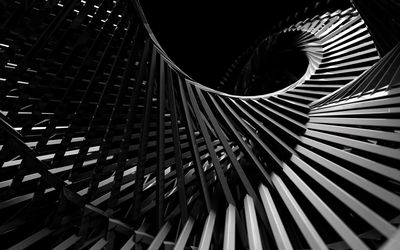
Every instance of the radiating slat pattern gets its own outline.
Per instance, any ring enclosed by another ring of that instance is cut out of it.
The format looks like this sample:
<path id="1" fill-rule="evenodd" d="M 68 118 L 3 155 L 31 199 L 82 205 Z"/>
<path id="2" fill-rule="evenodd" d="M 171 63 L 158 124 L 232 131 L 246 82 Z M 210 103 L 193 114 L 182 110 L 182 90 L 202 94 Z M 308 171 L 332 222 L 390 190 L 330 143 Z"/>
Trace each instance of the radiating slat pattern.
<path id="1" fill-rule="evenodd" d="M 400 208 L 400 42 L 392 35 L 386 44 L 369 34 L 378 35 L 368 4 L 354 3 L 363 11 L 347 6 L 333 12 L 314 7 L 303 20 L 289 19 L 292 23 L 271 34 L 243 54 L 228 71 L 223 81 L 215 90 L 193 80 L 170 60 L 153 34 L 137 0 L 77 0 L 33 1 L 6 1 L 1 3 L 0 26 L 0 240 L 3 248 L 18 249 L 190 249 L 378 249 L 396 249 L 399 240 Z M 304 75 L 289 85 L 271 93 L 247 96 L 244 88 L 257 65 L 254 54 L 284 37 L 294 38 L 292 47 L 302 53 L 308 62 Z M 237 95 L 225 93 L 221 89 L 243 91 Z M 395 7 L 390 13 L 399 13 Z"/>

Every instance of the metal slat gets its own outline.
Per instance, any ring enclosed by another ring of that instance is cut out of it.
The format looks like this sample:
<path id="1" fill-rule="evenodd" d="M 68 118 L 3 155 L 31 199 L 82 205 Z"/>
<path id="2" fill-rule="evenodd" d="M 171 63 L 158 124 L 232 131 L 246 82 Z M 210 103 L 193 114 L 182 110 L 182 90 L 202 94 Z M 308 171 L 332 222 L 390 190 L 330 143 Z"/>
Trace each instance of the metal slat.
<path id="1" fill-rule="evenodd" d="M 147 146 L 150 117 L 151 106 L 152 104 L 153 89 L 155 82 L 156 74 L 155 76 L 157 61 L 158 56 L 153 44 L 150 70 L 146 93 L 144 111 L 144 117 L 142 121 L 139 151 L 138 156 L 138 161 L 136 173 L 136 177 L 134 185 L 134 196 L 132 200 L 133 212 L 133 219 L 136 220 L 140 215 L 143 188 L 145 163 L 147 155 Z"/>
<path id="2" fill-rule="evenodd" d="M 163 214 L 164 212 L 164 170 L 165 166 L 164 159 L 165 150 L 164 148 L 165 140 L 164 136 L 165 130 L 164 118 L 165 112 L 164 110 L 165 106 L 165 63 L 160 58 L 160 69 L 159 76 L 160 78 L 158 86 L 158 107 L 158 134 L 157 143 L 158 147 L 157 156 L 156 193 L 156 200 L 157 220 L 158 228 L 161 228 L 161 226 L 164 222 Z"/>
<path id="3" fill-rule="evenodd" d="M 213 145 L 212 145 L 210 136 L 204 122 L 200 113 L 201 112 L 199 108 L 198 104 L 194 96 L 193 91 L 191 86 L 187 86 L 190 101 L 199 125 L 202 135 L 205 140 L 208 150 L 212 160 L 212 162 L 220 184 L 224 193 L 225 198 L 228 203 L 235 204 L 231 191 L 227 182 L 226 178 L 214 149 Z"/>
<path id="4" fill-rule="evenodd" d="M 125 126 L 122 135 L 122 139 L 120 145 L 120 152 L 117 159 L 117 167 L 116 176 L 117 180 L 114 185 L 111 194 L 111 199 L 119 193 L 121 184 L 119 178 L 121 178 L 126 165 L 127 155 L 129 148 L 129 142 L 132 135 L 134 121 L 136 117 L 137 106 L 137 102 L 139 97 L 139 93 L 140 85 L 144 79 L 145 68 L 147 60 L 150 50 L 150 42 L 148 38 L 145 43 L 141 59 L 137 77 L 136 81 L 134 83 L 134 90 L 130 98 L 128 112 Z M 132 71 L 126 70 L 123 76 L 123 84 L 127 84 L 130 80 Z M 128 65 L 133 65 L 134 61 L 133 52 L 129 58 Z"/>
<path id="5" fill-rule="evenodd" d="M 247 157 L 249 157 L 254 165 L 256 166 L 259 173 L 262 174 L 263 178 L 267 180 L 269 183 L 273 183 L 272 182 L 269 175 L 266 171 L 264 167 L 260 162 L 259 160 L 253 152 L 245 142 L 231 122 L 227 115 L 224 112 L 216 101 L 213 96 L 209 95 L 210 98 L 213 104 L 216 108 L 231 132 L 235 137 L 237 142 L 239 143 Z M 227 104 L 221 99 L 223 103 L 227 108 Z"/>
<path id="6" fill-rule="evenodd" d="M 204 173 L 201 165 L 200 156 L 198 151 L 198 147 L 194 135 L 194 131 L 193 126 L 191 120 L 191 116 L 188 108 L 186 96 L 183 86 L 182 80 L 178 77 L 179 92 L 181 97 L 181 102 L 187 126 L 188 137 L 190 140 L 190 147 L 195 166 L 195 169 L 201 189 L 204 200 L 208 211 L 212 210 L 211 209 L 211 205 L 210 196 L 206 184 Z"/>
<path id="7" fill-rule="evenodd" d="M 235 220 L 236 208 L 231 204 L 229 204 L 226 210 L 225 220 L 224 239 L 223 249 L 226 250 L 234 250 L 235 248 Z"/>
<path id="8" fill-rule="evenodd" d="M 338 133 L 346 135 L 353 135 L 360 136 L 366 138 L 372 138 L 380 140 L 384 140 L 396 142 L 400 142 L 400 134 L 398 133 L 388 132 L 370 129 L 355 128 L 351 127 L 341 126 L 331 125 L 319 124 L 309 123 L 308 122 L 307 127 L 311 129 L 325 132 L 329 132 Z"/>
<path id="9" fill-rule="evenodd" d="M 262 249 L 262 245 L 260 236 L 260 232 L 258 226 L 257 218 L 254 205 L 253 198 L 250 197 L 252 196 L 246 195 L 244 199 L 244 203 L 246 222 L 247 230 L 249 241 L 249 249 L 254 250 L 258 249 Z"/>
<path id="10" fill-rule="evenodd" d="M 95 120 L 99 115 L 104 107 L 105 103 L 105 99 L 107 98 L 108 92 L 111 86 L 111 80 L 116 73 L 116 65 L 118 61 L 116 57 L 112 65 L 111 73 L 110 74 L 98 100 L 98 103 L 92 115 L 91 119 L 89 123 L 86 127 L 84 136 L 86 140 L 84 141 L 82 146 L 80 147 L 79 152 L 75 159 L 72 170 L 70 171 L 74 172 L 74 170 L 82 168 L 90 146 L 91 141 L 89 139 L 91 135 L 95 129 Z M 106 51 L 103 55 L 99 64 L 97 67 L 95 72 L 90 80 L 91 82 L 95 80 L 101 65 L 104 65 L 103 60 L 107 52 L 114 37 L 112 37 L 107 45 Z M 87 197 L 91 197 L 96 192 L 99 183 L 96 180 L 99 178 L 94 177 L 91 182 L 90 187 L 88 191 Z M 96 173 L 100 173 L 102 170 L 102 165 L 97 163 L 93 171 Z M 127 31 L 122 42 L 122 43 L 126 43 Z M 122 48 L 125 46 L 120 45 L 121 49 L 117 52 L 122 54 Z M 118 27 L 118 30 L 123 28 Z"/>
<path id="11" fill-rule="evenodd" d="M 304 135 L 309 137 L 321 139 L 327 141 L 334 142 L 344 146 L 347 146 L 358 149 L 368 152 L 377 154 L 398 160 L 400 160 L 400 155 L 398 150 L 391 148 L 373 144 L 343 137 L 321 132 L 319 132 L 312 130 L 307 130 Z M 399 175 L 400 171 L 396 174 Z"/>
<path id="12" fill-rule="evenodd" d="M 336 27 L 337 26 L 343 23 L 345 23 L 339 27 L 341 28 L 336 29 L 321 39 L 322 43 L 331 45 L 332 43 L 336 41 L 343 36 L 360 27 L 364 24 L 359 16 L 358 16 L 350 18 L 346 17 L 342 18 L 339 22 L 336 23 Z"/>
<path id="13" fill-rule="evenodd" d="M 275 126 L 277 128 L 278 128 L 290 136 L 291 136 L 291 138 L 295 140 L 299 140 L 298 135 L 293 132 L 281 123 L 278 122 L 274 119 L 268 115 L 264 113 L 264 119 Z M 273 114 L 279 116 L 279 117 L 284 119 L 289 122 L 298 126 L 301 126 L 301 124 L 300 124 L 295 121 L 284 115 L 279 113 L 280 112 L 273 111 L 261 103 L 257 102 L 258 101 L 253 101 L 253 103 L 255 103 L 260 106 L 263 110 L 267 110 L 270 114 Z M 246 102 L 243 102 L 247 105 L 246 106 L 250 107 L 250 104 Z M 259 111 L 259 109 L 255 108 L 253 109 L 257 110 L 257 114 Z"/>
<path id="14" fill-rule="evenodd" d="M 95 77 L 104 65 L 104 61 L 106 57 L 106 55 L 110 48 L 110 45 L 114 37 L 114 33 L 110 36 L 106 36 L 108 39 L 105 51 L 101 51 L 101 55 L 100 62 L 96 66 L 95 72 L 92 75 L 90 80 L 84 91 L 83 95 L 79 98 L 79 102 L 73 114 L 71 119 L 69 121 L 69 125 L 66 134 L 63 138 L 61 143 L 58 147 L 55 154 L 53 159 L 52 164 L 57 165 L 61 164 L 63 157 L 68 145 L 71 141 L 73 134 L 71 130 L 78 120 L 83 112 L 83 107 L 88 103 L 88 99 L 93 90 L 95 86 L 96 81 L 93 81 Z M 63 100 L 65 99 L 70 92 L 75 87 L 77 83 L 82 81 L 83 75 L 87 69 L 87 63 L 91 60 L 97 46 L 99 46 L 100 40 L 105 37 L 105 29 L 101 29 L 96 37 L 96 39 L 89 51 L 80 65 L 78 70 L 73 79 L 69 85 L 68 89 L 64 95 Z M 49 132 L 53 130 L 56 124 L 48 126 Z M 103 28 L 106 24 L 104 22 Z"/>
<path id="15" fill-rule="evenodd" d="M 324 117 L 345 116 L 355 117 L 358 116 L 376 116 L 374 115 L 382 116 L 386 115 L 388 116 L 392 116 L 400 113 L 400 108 L 396 107 L 386 107 L 388 108 L 382 107 L 384 108 L 368 108 L 364 109 L 350 110 L 335 112 L 324 113 L 322 114 L 318 113 L 311 116 L 317 117 L 320 116 Z"/>
<path id="16" fill-rule="evenodd" d="M 278 249 L 289 250 L 293 249 L 291 243 L 281 219 L 281 216 L 280 216 L 269 191 L 268 188 L 261 184 L 259 190 L 264 206 L 266 212 L 271 226 Z"/>
<path id="17" fill-rule="evenodd" d="M 256 208 L 262 220 L 265 225 L 267 224 L 267 219 L 265 215 L 262 210 L 261 203 L 258 198 L 255 191 L 246 175 L 232 150 L 232 149 L 227 140 L 224 134 L 215 117 L 212 113 L 210 108 L 203 95 L 200 89 L 196 87 L 196 90 L 202 105 L 206 112 L 209 114 L 209 118 L 214 129 L 230 160 L 247 192 L 249 194 L 254 197 L 255 203 Z M 267 229 L 269 232 L 270 230 L 268 227 Z"/>
<path id="18" fill-rule="evenodd" d="M 351 229 L 347 227 L 345 223 L 324 203 L 293 171 L 289 167 L 285 166 L 283 170 L 286 174 L 308 199 L 313 205 L 320 213 L 346 242 L 351 248 L 356 249 L 369 249 L 369 247 L 363 242 L 357 236 Z"/>
<path id="19" fill-rule="evenodd" d="M 187 206 L 186 195 L 184 187 L 185 185 L 183 168 L 182 161 L 182 156 L 180 140 L 179 135 L 179 130 L 177 118 L 176 107 L 176 102 L 175 95 L 173 87 L 172 71 L 167 67 L 167 98 L 169 102 L 170 106 L 171 124 L 172 128 L 174 147 L 175 159 L 177 182 L 179 199 L 181 215 L 181 221 L 186 221 L 188 217 L 188 211 Z"/>
<path id="20" fill-rule="evenodd" d="M 338 104 L 335 106 L 330 105 L 326 105 L 326 107 L 322 107 L 317 109 L 312 109 L 309 116 L 315 116 L 319 115 L 321 116 L 325 114 L 329 114 L 328 112 L 342 111 L 342 113 L 351 112 L 352 108 L 355 111 L 361 108 L 365 109 L 372 108 L 377 108 L 381 106 L 389 106 L 397 104 L 400 102 L 400 98 L 396 97 L 384 98 L 388 95 L 388 91 L 387 93 L 382 92 L 380 94 L 379 92 L 375 93 L 376 100 L 372 94 L 368 99 L 361 100 L 357 98 L 353 102 L 350 100 L 343 103 Z"/>
<path id="21" fill-rule="evenodd" d="M 95 245 L 94 245 L 88 250 L 98 250 L 102 249 L 107 245 L 108 241 L 107 241 L 103 238 L 101 238 L 101 239 L 97 241 Z"/>
<path id="22" fill-rule="evenodd" d="M 329 160 L 322 157 L 318 154 L 311 151 L 301 146 L 297 146 L 295 150 L 307 158 L 311 159 L 325 168 L 339 175 L 343 178 L 349 181 L 363 189 L 396 208 L 400 210 L 400 197 L 397 195 L 370 181 L 366 179 L 361 176 L 354 173 L 344 167 L 337 164 Z M 323 144 L 314 141 L 313 145 L 318 148 L 322 148 Z M 381 167 L 377 165 L 375 168 L 371 166 L 371 168 L 375 169 Z M 331 147 L 328 151 L 333 151 Z M 309 141 L 312 142 L 312 140 Z M 351 155 L 348 156 L 351 157 Z"/>
<path id="23" fill-rule="evenodd" d="M 235 120 L 239 122 L 242 126 L 251 136 L 263 149 L 270 157 L 277 166 L 281 167 L 282 162 L 270 148 L 263 142 L 261 140 L 258 135 L 256 135 L 252 129 L 246 124 L 241 117 L 237 115 L 235 116 L 236 113 L 231 112 L 232 109 L 228 109 L 231 113 L 235 119 Z M 242 113 L 247 114 L 247 112 L 232 100 L 231 101 L 235 107 L 237 107 Z M 246 115 L 250 120 L 254 121 L 256 120 L 253 116 Z M 266 128 L 260 123 L 258 123 L 259 127 L 262 128 Z M 226 107 L 230 107 L 227 104 L 226 105 Z"/>
<path id="24" fill-rule="evenodd" d="M 168 222 L 166 222 L 158 232 L 157 235 L 152 242 L 148 248 L 148 250 L 156 250 L 160 248 L 165 238 L 168 234 L 171 228 L 171 224 Z"/>
<path id="25" fill-rule="evenodd" d="M 383 218 L 379 215 L 370 209 L 362 203 L 346 192 L 341 188 L 337 185 L 330 181 L 325 177 L 312 168 L 302 160 L 296 156 L 292 156 L 291 161 L 298 166 L 305 172 L 322 186 L 329 191 L 344 203 L 366 221 L 371 225 L 375 227 L 377 230 L 388 238 L 389 238 L 396 232 L 396 228 Z"/>
<path id="26" fill-rule="evenodd" d="M 113 106 L 110 117 L 107 124 L 106 132 L 103 136 L 102 144 L 100 147 L 100 155 L 99 159 L 96 164 L 105 166 L 106 164 L 107 157 L 110 151 L 110 145 L 113 141 L 112 134 L 112 126 L 121 110 L 121 107 L 123 103 L 123 96 L 128 87 L 129 69 L 128 71 L 129 66 L 133 65 L 134 55 L 133 51 L 130 51 L 128 58 L 127 66 L 123 74 L 122 79 L 118 92 L 117 97 Z M 114 207 L 116 200 L 116 193 L 119 192 L 120 185 L 120 181 L 123 177 L 123 167 L 116 169 L 114 176 L 114 180 L 115 184 L 113 185 L 110 197 L 108 200 L 108 204 L 110 207 Z M 139 29 L 137 28 L 133 36 L 133 41 L 136 41 Z M 123 51 L 121 48 L 121 53 Z"/>
<path id="27" fill-rule="evenodd" d="M 38 241 L 50 235 L 55 230 L 52 230 L 48 228 L 44 228 L 39 231 L 33 234 L 27 238 L 21 241 L 8 249 L 9 250 L 16 250 L 23 249 L 27 248 Z"/>
<path id="28" fill-rule="evenodd" d="M 75 235 L 72 235 L 61 243 L 54 248 L 52 249 L 55 250 L 65 250 L 72 246 L 73 245 L 78 242 L 81 237 L 78 236 L 74 234 Z"/>
<path id="29" fill-rule="evenodd" d="M 396 250 L 400 244 L 400 230 L 397 230 L 396 234 L 392 237 L 380 248 L 378 249 L 383 250 Z"/>
<path id="30" fill-rule="evenodd" d="M 312 249 L 321 249 L 329 250 L 322 239 L 301 208 L 285 185 L 281 178 L 277 175 L 273 173 L 272 179 L 275 186 L 282 198 L 286 206 L 289 210 L 294 219 L 298 225 L 306 240 L 311 248 Z"/>
<path id="31" fill-rule="evenodd" d="M 186 247 L 185 246 L 190 234 L 193 227 L 194 222 L 192 218 L 189 217 L 189 218 L 185 224 L 184 228 L 183 228 L 181 233 L 173 249 L 176 250 L 182 250 Z"/>
<path id="32" fill-rule="evenodd" d="M 200 242 L 198 249 L 201 250 L 205 250 L 210 249 L 211 240 L 215 222 L 216 218 L 216 215 L 214 211 L 210 211 L 205 223 L 204 226 Z"/>
<path id="33" fill-rule="evenodd" d="M 121 248 L 121 250 L 130 250 L 135 246 L 135 242 L 134 239 L 135 235 L 134 235 L 132 236 L 131 236 Z"/>

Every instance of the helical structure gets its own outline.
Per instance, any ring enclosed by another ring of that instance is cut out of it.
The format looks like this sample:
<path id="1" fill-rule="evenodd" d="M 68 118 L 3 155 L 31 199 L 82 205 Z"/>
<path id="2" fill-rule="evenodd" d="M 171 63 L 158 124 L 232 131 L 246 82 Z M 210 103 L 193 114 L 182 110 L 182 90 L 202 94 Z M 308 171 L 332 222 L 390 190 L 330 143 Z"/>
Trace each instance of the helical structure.
<path id="1" fill-rule="evenodd" d="M 196 82 L 169 59 L 152 32 L 138 0 L 0 1 L 0 245 L 6 249 L 343 249 L 400 249 L 400 53 L 400 5 L 394 0 L 354 1 L 345 8 L 334 11 L 323 11 L 293 22 L 264 38 L 235 62 L 215 88 Z M 296 78 L 289 72 L 278 74 L 269 68 L 275 61 L 268 55 L 282 56 L 287 44 L 296 55 L 304 58 L 304 72 Z M 378 22 L 387 25 L 380 29 L 373 25 Z"/>

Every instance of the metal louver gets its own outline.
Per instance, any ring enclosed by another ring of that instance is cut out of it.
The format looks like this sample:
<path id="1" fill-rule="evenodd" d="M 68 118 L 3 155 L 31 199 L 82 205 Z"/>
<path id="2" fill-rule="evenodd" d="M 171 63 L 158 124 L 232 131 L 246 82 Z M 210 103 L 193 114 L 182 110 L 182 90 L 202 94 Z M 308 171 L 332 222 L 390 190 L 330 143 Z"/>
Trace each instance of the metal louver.
<path id="1" fill-rule="evenodd" d="M 296 34 L 296 47 L 307 56 L 309 64 L 305 73 L 298 81 L 276 92 L 255 96 L 232 95 L 201 85 L 180 70 L 167 56 L 151 31 L 137 0 L 51 1 L 4 1 L 0 11 L 0 247 L 12 249 L 34 248 L 39 249 L 235 249 L 398 249 L 400 238 L 400 170 L 400 43 L 384 53 L 392 42 L 384 45 L 379 53 L 365 23 L 355 8 L 318 14 L 283 29 L 275 35 Z"/>

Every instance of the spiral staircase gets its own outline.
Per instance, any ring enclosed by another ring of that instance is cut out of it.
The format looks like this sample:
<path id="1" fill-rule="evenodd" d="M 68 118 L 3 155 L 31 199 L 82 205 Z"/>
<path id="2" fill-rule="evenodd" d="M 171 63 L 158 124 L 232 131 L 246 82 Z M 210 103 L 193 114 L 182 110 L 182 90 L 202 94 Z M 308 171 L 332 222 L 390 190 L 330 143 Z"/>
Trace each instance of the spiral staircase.
<path id="1" fill-rule="evenodd" d="M 28 1 L 1 1 L 0 16 L 0 246 L 6 249 L 293 249 L 400 249 L 400 35 L 400 4 L 393 0 L 353 1 L 351 7 L 325 12 L 320 7 L 318 14 L 290 23 L 265 37 L 237 60 L 214 89 L 196 82 L 169 59 L 152 32 L 138 0 L 32 0 Z M 259 50 L 274 50 L 275 40 L 294 36 L 293 45 L 307 60 L 306 71 L 297 80 L 271 92 L 255 94 L 250 89 L 257 84 L 272 84 L 258 77 Z M 374 26 L 378 21 L 384 28 Z"/>

